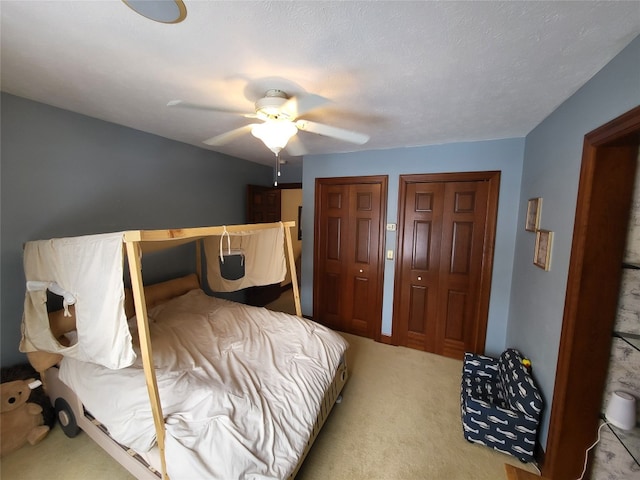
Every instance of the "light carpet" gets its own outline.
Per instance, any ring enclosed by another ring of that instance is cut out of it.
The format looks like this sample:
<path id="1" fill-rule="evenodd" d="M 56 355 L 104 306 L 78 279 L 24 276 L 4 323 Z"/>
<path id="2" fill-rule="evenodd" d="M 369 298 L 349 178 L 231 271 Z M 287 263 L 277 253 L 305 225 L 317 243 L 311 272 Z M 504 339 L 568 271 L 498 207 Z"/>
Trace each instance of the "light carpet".
<path id="1" fill-rule="evenodd" d="M 461 361 L 402 347 L 389 346 L 356 336 L 342 334 L 350 343 L 351 376 L 343 391 L 343 401 L 335 407 L 297 477 L 302 480 L 339 479 L 399 479 L 488 480 L 505 479 L 504 463 L 509 463 L 532 472 L 538 473 L 532 465 L 525 465 L 515 458 L 480 445 L 468 443 L 463 437 L 460 415 L 460 391 Z"/>

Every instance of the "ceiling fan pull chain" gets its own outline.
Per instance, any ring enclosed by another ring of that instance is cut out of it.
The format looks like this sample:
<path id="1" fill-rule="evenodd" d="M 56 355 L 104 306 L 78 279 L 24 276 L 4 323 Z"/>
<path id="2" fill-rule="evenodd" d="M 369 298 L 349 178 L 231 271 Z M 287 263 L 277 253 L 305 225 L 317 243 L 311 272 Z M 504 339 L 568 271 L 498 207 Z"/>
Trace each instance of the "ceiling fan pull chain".
<path id="1" fill-rule="evenodd" d="M 281 164 L 279 154 L 280 153 L 276 154 L 276 161 L 277 167 L 276 165 L 277 171 L 277 177 L 280 177 L 281 175 Z"/>

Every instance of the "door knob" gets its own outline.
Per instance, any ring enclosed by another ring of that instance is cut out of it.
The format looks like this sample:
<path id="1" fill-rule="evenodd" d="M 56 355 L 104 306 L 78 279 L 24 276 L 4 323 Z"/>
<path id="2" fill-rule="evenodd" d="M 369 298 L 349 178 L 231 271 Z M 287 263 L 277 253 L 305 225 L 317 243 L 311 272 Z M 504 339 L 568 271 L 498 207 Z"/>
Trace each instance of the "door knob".
<path id="1" fill-rule="evenodd" d="M 419 276 L 416 278 L 420 281 L 423 279 L 421 278 L 423 277 Z"/>
<path id="2" fill-rule="evenodd" d="M 360 268 L 359 273 L 363 273 L 363 269 L 361 269 Z"/>

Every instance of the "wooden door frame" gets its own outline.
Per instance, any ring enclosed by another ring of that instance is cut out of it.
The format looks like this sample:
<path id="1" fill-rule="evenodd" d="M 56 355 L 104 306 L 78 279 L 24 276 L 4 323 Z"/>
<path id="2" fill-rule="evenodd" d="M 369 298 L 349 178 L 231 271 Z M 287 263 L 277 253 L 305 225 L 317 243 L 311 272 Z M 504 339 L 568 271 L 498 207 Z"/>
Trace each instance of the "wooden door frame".
<path id="1" fill-rule="evenodd" d="M 315 311 L 316 294 L 317 286 L 319 281 L 317 265 L 321 263 L 319 247 L 320 219 L 318 213 L 318 205 L 320 205 L 320 185 L 372 184 L 380 184 L 381 188 L 380 194 L 381 202 L 380 208 L 379 243 L 377 254 L 378 260 L 378 266 L 376 274 L 378 284 L 376 287 L 376 304 L 375 308 L 377 313 L 374 326 L 374 340 L 380 343 L 381 339 L 382 313 L 382 306 L 384 291 L 384 278 L 386 235 L 386 229 L 388 194 L 388 175 L 379 175 L 375 176 L 339 177 L 315 178 L 314 219 L 314 258 L 313 281 L 313 302 Z"/>
<path id="2" fill-rule="evenodd" d="M 476 325 L 477 329 L 474 335 L 474 352 L 482 354 L 485 348 L 490 296 L 497 222 L 497 213 L 501 171 L 481 171 L 479 172 L 463 172 L 428 174 L 399 175 L 398 213 L 398 230 L 396 236 L 396 262 L 394 274 L 394 293 L 391 342 L 394 346 L 399 344 L 398 328 L 400 307 L 401 290 L 402 286 L 400 281 L 402 264 L 400 260 L 404 256 L 400 227 L 404 225 L 405 215 L 403 206 L 406 193 L 407 184 L 412 183 L 443 182 L 472 182 L 485 181 L 489 183 L 487 202 L 487 214 L 484 239 L 485 248 L 482 261 L 478 300 L 478 317 L 480 321 Z"/>
<path id="3" fill-rule="evenodd" d="M 302 183 L 283 183 L 276 186 L 271 185 L 267 186 L 252 184 L 247 184 L 246 189 L 246 197 L 245 220 L 249 222 L 253 214 L 252 209 L 252 205 L 251 196 L 253 188 L 258 188 L 266 190 L 277 190 L 298 189 L 302 189 Z"/>
<path id="4" fill-rule="evenodd" d="M 557 480 L 578 478 L 583 468 L 587 448 L 595 441 L 600 418 L 611 347 L 624 251 L 640 140 L 640 106 L 587 134 L 584 142 L 573 237 L 562 328 L 546 452 L 542 460 L 544 476 Z"/>

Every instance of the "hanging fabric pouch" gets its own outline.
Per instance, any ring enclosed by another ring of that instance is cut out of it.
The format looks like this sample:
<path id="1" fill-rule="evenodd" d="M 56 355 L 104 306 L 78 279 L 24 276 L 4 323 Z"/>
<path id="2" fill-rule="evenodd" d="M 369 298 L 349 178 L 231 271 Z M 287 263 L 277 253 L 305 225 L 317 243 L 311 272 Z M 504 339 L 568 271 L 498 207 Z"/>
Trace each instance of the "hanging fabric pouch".
<path id="1" fill-rule="evenodd" d="M 245 275 L 245 256 L 242 249 L 231 249 L 230 242 L 230 237 L 225 228 L 220 238 L 220 253 L 219 257 L 220 273 L 222 277 L 227 280 L 237 280 L 243 278 Z M 227 240 L 227 245 L 226 252 L 223 247 L 225 236 Z"/>

